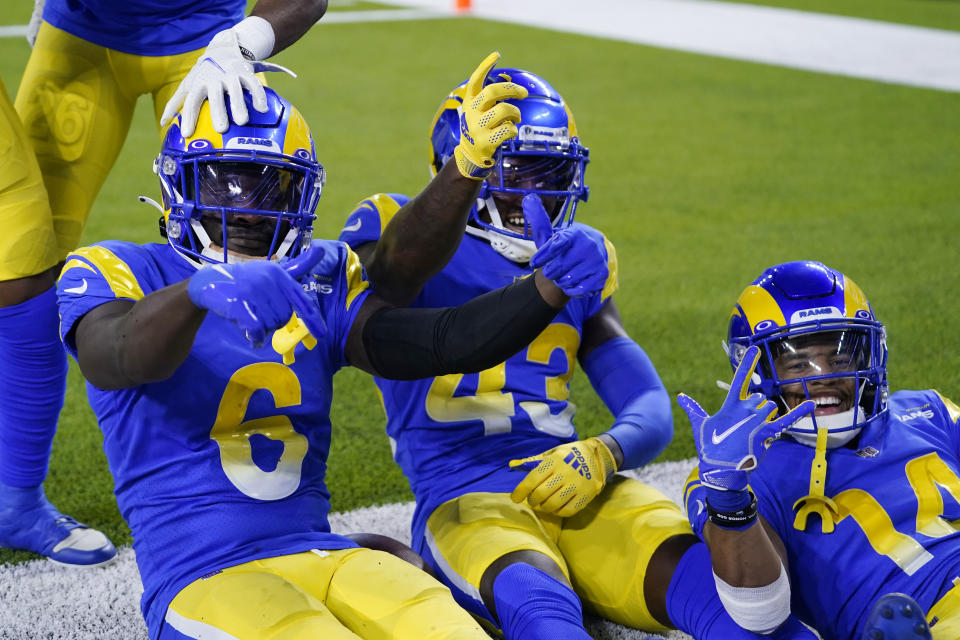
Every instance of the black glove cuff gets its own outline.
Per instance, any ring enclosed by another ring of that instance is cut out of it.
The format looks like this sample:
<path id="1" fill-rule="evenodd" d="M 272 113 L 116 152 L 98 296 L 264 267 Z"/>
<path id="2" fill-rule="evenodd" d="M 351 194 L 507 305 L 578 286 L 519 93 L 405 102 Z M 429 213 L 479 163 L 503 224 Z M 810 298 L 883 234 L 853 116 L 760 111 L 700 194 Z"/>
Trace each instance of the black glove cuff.
<path id="1" fill-rule="evenodd" d="M 740 530 L 745 529 L 752 525 L 758 518 L 757 500 L 755 495 L 751 494 L 751 499 L 750 504 L 743 508 L 738 510 L 725 512 L 716 510 L 710 505 L 709 500 L 706 500 L 706 504 L 709 520 L 715 525 L 725 529 L 731 529 Z"/>

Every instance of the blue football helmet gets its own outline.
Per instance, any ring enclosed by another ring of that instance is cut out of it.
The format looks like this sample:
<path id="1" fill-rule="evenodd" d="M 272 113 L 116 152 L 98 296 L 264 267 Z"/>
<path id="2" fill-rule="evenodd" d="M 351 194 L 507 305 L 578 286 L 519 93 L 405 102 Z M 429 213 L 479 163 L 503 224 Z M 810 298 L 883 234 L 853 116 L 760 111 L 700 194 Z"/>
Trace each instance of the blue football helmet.
<path id="1" fill-rule="evenodd" d="M 232 124 L 222 135 L 213 129 L 208 102 L 202 106 L 194 135 L 185 139 L 180 132 L 180 114 L 173 120 L 164 133 L 162 148 L 154 163 L 154 171 L 160 179 L 164 213 L 161 229 L 171 246 L 195 265 L 211 262 L 240 262 L 251 259 L 294 257 L 311 242 L 312 222 L 325 179 L 324 169 L 318 161 L 309 128 L 299 111 L 270 88 L 265 88 L 268 108 L 264 114 L 253 109 L 249 93 L 245 93 L 250 121 L 245 125 Z"/>
<path id="2" fill-rule="evenodd" d="M 517 137 L 503 143 L 498 151 L 493 169 L 481 187 L 476 205 L 471 211 L 467 233 L 485 238 L 499 253 L 518 263 L 527 263 L 536 249 L 531 231 L 523 216 L 521 202 L 524 195 L 532 193 L 540 196 L 555 228 L 570 224 L 573 220 L 578 203 L 587 200 L 589 191 L 583 181 L 589 150 L 580 144 L 574 118 L 563 99 L 555 89 L 539 76 L 521 69 L 499 68 L 490 71 L 483 85 L 508 79 L 529 91 L 527 99 L 505 101 L 519 108 L 521 114 Z M 464 81 L 445 98 L 432 122 L 430 136 L 432 150 L 431 171 L 434 176 L 452 156 L 460 140 L 459 109 L 463 101 Z"/>
<path id="3" fill-rule="evenodd" d="M 800 421 L 788 430 L 793 437 L 804 444 L 815 445 L 818 427 L 828 429 L 828 447 L 841 446 L 857 435 L 862 428 L 886 413 L 888 399 L 886 334 L 883 324 L 877 320 L 863 292 L 849 277 L 818 262 L 800 260 L 770 267 L 741 293 L 729 322 L 727 351 L 732 367 L 736 368 L 748 347 L 756 344 L 761 350 L 761 357 L 750 389 L 778 402 L 782 413 L 808 398 L 817 401 L 815 414 Z"/>

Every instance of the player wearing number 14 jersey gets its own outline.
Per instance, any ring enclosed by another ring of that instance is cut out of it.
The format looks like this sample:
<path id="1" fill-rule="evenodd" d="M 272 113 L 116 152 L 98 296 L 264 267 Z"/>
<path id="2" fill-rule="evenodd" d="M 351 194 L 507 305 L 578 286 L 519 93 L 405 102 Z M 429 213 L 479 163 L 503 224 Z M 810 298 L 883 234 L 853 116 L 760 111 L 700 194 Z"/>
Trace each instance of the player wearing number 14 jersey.
<path id="1" fill-rule="evenodd" d="M 686 396 L 680 398 L 692 421 L 701 463 L 689 480 L 685 497 L 692 524 L 709 542 L 714 559 L 747 571 L 758 571 L 767 563 L 791 577 L 793 612 L 829 639 L 923 639 L 948 640 L 960 635 L 960 408 L 935 390 L 888 392 L 886 332 L 861 290 L 849 277 L 816 261 L 800 261 L 774 265 L 743 290 L 729 318 L 728 357 L 737 373 L 724 406 L 712 417 Z M 898 618 L 870 613 L 886 594 L 907 594 L 928 614 L 929 632 L 918 615 L 901 636 L 884 629 Z M 746 536 L 758 536 L 745 555 L 728 554 L 722 546 Z M 762 550 L 786 548 L 784 559 Z M 738 464 L 753 455 L 753 464 Z"/>
<path id="2" fill-rule="evenodd" d="M 650 463 L 671 440 L 672 426 L 669 397 L 648 356 L 625 332 L 611 296 L 617 287 L 617 262 L 614 247 L 599 231 L 572 221 L 577 205 L 587 197 L 584 174 L 588 159 L 571 114 L 559 94 L 540 77 L 520 69 L 493 69 L 486 81 L 509 79 L 529 90 L 527 98 L 507 101 L 520 109 L 519 137 L 505 142 L 473 209 L 465 237 L 448 265 L 427 283 L 412 305 L 419 307 L 454 304 L 528 276 L 538 264 L 535 248 L 542 241 L 532 220 L 549 217 L 554 229 L 589 239 L 606 254 L 609 273 L 593 295 L 575 299 L 528 346 L 499 365 L 472 375 L 451 375 L 406 381 L 376 380 L 387 412 L 387 432 L 417 500 L 412 530 L 413 545 L 469 611 L 501 629 L 506 640 L 586 640 L 581 606 L 623 625 L 654 631 L 677 627 L 699 638 L 754 638 L 726 617 L 708 578 L 709 561 L 677 505 L 650 486 L 612 473 Z M 380 234 L 407 198 L 398 194 L 379 194 L 362 201 L 348 218 L 340 237 L 366 260 L 375 261 L 384 242 Z M 614 425 L 599 437 L 578 438 L 568 386 L 577 360 L 614 416 Z M 457 112 L 470 104 L 461 85 L 444 100 L 431 128 L 434 172 L 452 160 L 461 136 Z M 810 637 L 807 631 L 791 620 L 780 637 Z M 564 258 L 574 264 L 581 258 L 572 245 Z"/>

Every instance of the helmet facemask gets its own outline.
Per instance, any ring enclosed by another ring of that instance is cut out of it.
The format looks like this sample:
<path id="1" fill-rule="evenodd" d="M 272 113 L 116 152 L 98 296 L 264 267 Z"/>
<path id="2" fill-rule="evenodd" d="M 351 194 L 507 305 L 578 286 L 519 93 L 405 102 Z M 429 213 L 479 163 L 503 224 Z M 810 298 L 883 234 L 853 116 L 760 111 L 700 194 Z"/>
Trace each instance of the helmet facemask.
<path id="1" fill-rule="evenodd" d="M 588 190 L 584 183 L 585 168 L 588 161 L 588 150 L 580 145 L 576 138 L 569 138 L 567 130 L 520 125 L 520 138 L 504 143 L 496 158 L 493 169 L 481 188 L 476 207 L 471 213 L 469 232 L 486 238 L 497 251 L 512 261 L 526 264 L 536 250 L 532 232 L 523 215 L 522 202 L 524 195 L 533 194 L 539 196 L 554 228 L 566 226 L 572 222 L 579 202 L 587 199 Z"/>
<path id="2" fill-rule="evenodd" d="M 251 121 L 246 125 L 231 124 L 227 132 L 220 134 L 213 131 L 207 108 L 202 108 L 195 137 L 184 139 L 180 134 L 178 117 L 165 133 L 163 148 L 153 166 L 161 184 L 165 217 L 162 229 L 172 247 L 196 266 L 208 262 L 243 262 L 249 260 L 294 257 L 311 242 L 314 214 L 325 180 L 324 168 L 317 161 L 309 130 L 298 111 L 268 87 L 268 110 L 264 113 L 251 110 Z"/>
<path id="3" fill-rule="evenodd" d="M 475 205 L 471 211 L 466 233 L 489 241 L 492 248 L 509 260 L 522 264 L 528 263 L 536 249 L 531 231 L 523 216 L 521 201 L 526 194 L 535 194 L 540 197 L 555 229 L 572 223 L 579 202 L 587 200 L 589 191 L 584 182 L 585 167 L 589 160 L 589 150 L 580 144 L 574 118 L 560 94 L 542 78 L 528 71 L 512 68 L 499 68 L 489 71 L 485 84 L 507 79 L 526 88 L 529 92 L 526 98 L 505 101 L 520 110 L 521 118 L 517 126 L 518 136 L 501 144 L 494 159 L 494 167 L 482 185 Z M 459 112 L 464 93 L 464 83 L 454 89 L 442 102 L 430 129 L 431 156 L 430 165 L 431 174 L 436 175 L 444 164 L 452 159 L 461 134 Z"/>
<path id="4" fill-rule="evenodd" d="M 804 327 L 792 327 L 787 331 L 775 331 L 766 336 L 757 336 L 750 342 L 761 347 L 762 355 L 753 386 L 755 390 L 776 401 L 782 415 L 806 400 L 814 400 L 817 405 L 814 414 L 803 418 L 789 428 L 789 435 L 803 444 L 815 447 L 818 428 L 828 430 L 827 448 L 832 448 L 844 445 L 851 440 L 886 406 L 885 347 L 884 332 L 879 323 L 844 323 L 836 328 L 823 321 Z M 735 351 L 745 351 L 744 345 L 734 345 Z"/>

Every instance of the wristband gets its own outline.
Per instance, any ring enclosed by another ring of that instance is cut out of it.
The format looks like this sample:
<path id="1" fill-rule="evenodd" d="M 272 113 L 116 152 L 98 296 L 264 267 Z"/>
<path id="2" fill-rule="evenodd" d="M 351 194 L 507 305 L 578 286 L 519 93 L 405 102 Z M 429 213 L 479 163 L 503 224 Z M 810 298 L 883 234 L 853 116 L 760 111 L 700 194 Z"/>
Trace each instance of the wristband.
<path id="1" fill-rule="evenodd" d="M 239 49 L 244 58 L 253 61 L 264 60 L 272 54 L 275 44 L 275 32 L 270 22 L 258 16 L 248 16 L 232 28 L 237 37 Z"/>
<path id="2" fill-rule="evenodd" d="M 706 499 L 706 504 L 709 520 L 715 525 L 727 530 L 743 530 L 748 528 L 754 524 L 758 519 L 757 499 L 755 495 L 748 493 L 750 500 L 749 504 L 744 507 L 738 509 L 726 511 L 721 511 L 714 508 L 711 504 L 709 498 Z"/>

